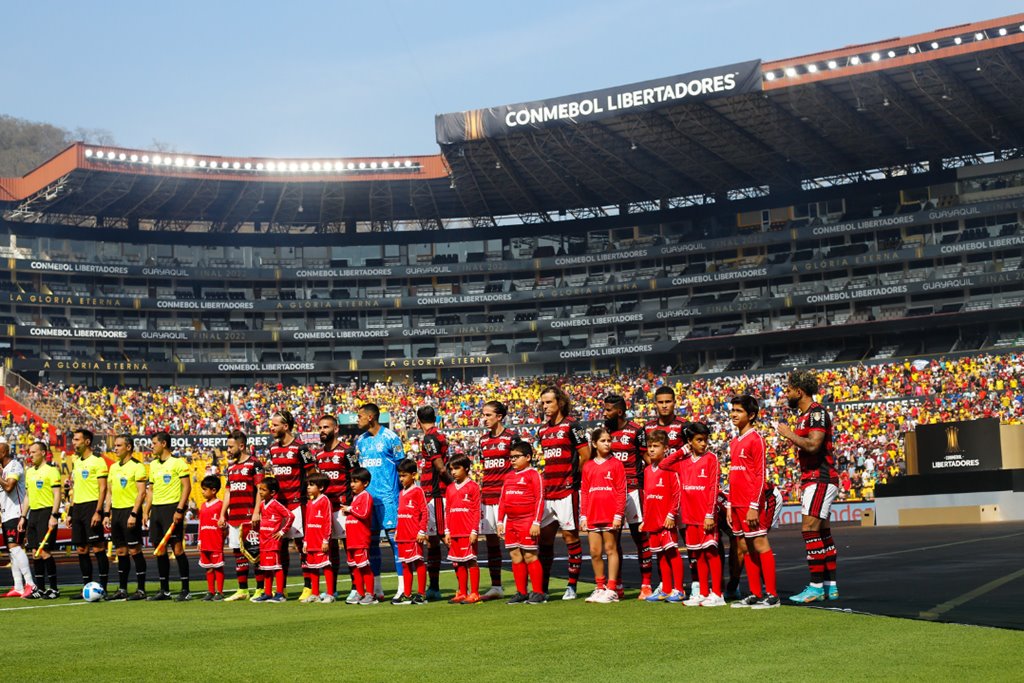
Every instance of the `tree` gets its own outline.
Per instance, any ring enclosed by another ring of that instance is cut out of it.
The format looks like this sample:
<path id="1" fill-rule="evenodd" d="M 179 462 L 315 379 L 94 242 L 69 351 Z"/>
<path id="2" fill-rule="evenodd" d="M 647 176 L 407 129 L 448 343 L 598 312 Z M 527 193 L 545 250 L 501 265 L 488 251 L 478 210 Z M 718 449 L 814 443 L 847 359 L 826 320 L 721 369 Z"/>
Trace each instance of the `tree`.
<path id="1" fill-rule="evenodd" d="M 74 141 L 79 140 L 96 144 L 111 145 L 115 144 L 112 134 L 108 131 L 101 129 L 76 128 L 73 132 L 51 124 L 29 121 L 6 115 L 0 115 L 0 177 L 19 177 L 28 173 L 64 149 Z"/>

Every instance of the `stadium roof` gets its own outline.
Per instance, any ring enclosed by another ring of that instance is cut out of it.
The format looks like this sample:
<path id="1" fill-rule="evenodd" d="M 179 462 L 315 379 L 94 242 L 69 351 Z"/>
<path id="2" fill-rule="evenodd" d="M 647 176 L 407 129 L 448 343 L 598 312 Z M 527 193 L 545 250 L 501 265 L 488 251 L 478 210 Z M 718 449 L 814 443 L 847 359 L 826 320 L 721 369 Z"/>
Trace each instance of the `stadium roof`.
<path id="1" fill-rule="evenodd" d="M 1021 156 L 1024 137 L 1024 14 L 772 62 L 753 62 L 549 100 L 438 116 L 439 155 L 407 158 L 274 160 L 159 153 L 75 144 L 23 178 L 0 179 L 0 203 L 8 221 L 176 230 L 353 232 L 358 221 L 384 231 L 406 220 L 425 228 L 442 227 L 451 219 L 468 219 L 479 225 L 495 224 L 504 216 L 517 216 L 528 223 L 555 220 L 555 215 L 596 216 L 766 195 L 866 178 L 930 164 L 949 165 L 976 155 Z"/>

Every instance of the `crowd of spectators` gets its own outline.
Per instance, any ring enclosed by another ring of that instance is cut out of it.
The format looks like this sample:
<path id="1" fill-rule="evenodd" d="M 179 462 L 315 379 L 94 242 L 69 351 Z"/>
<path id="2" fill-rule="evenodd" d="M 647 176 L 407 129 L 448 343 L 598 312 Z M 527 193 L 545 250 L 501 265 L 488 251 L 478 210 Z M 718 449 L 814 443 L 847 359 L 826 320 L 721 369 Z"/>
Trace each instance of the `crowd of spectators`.
<path id="1" fill-rule="evenodd" d="M 313 434 L 318 415 L 353 413 L 363 403 L 374 402 L 390 414 L 392 427 L 405 437 L 411 451 L 419 446 L 413 427 L 416 408 L 427 403 L 436 407 L 455 453 L 475 454 L 482 404 L 497 397 L 509 406 L 508 424 L 528 437 L 540 421 L 539 396 L 545 385 L 557 382 L 573 398 L 573 416 L 586 422 L 602 420 L 603 397 L 613 392 L 627 397 L 633 418 L 642 421 L 654 417 L 653 393 L 664 383 L 676 389 L 680 416 L 707 423 L 712 432 L 711 448 L 726 462 L 731 429 L 728 419 L 729 397 L 746 392 L 758 398 L 762 407 L 761 427 L 770 445 L 768 475 L 791 501 L 798 497 L 799 468 L 790 446 L 774 436 L 771 423 L 794 418 L 783 398 L 786 373 L 759 373 L 683 378 L 647 370 L 626 375 L 520 379 L 488 378 L 478 382 L 408 383 L 379 382 L 366 384 L 291 386 L 259 384 L 229 390 L 182 386 L 147 389 L 125 387 L 93 389 L 55 384 L 40 386 L 40 392 L 50 400 L 67 404 L 73 414 L 91 421 L 90 427 L 100 433 L 150 434 L 165 429 L 173 435 L 220 435 L 239 427 L 251 434 L 264 433 L 272 413 L 287 409 L 297 417 L 297 431 Z M 834 419 L 834 446 L 845 499 L 872 498 L 875 485 L 905 472 L 904 434 L 922 423 L 996 417 L 1007 423 L 1024 422 L 1024 354 L 974 356 L 842 366 L 818 371 L 822 400 Z M 210 459 L 211 453 L 183 452 L 191 459 Z"/>

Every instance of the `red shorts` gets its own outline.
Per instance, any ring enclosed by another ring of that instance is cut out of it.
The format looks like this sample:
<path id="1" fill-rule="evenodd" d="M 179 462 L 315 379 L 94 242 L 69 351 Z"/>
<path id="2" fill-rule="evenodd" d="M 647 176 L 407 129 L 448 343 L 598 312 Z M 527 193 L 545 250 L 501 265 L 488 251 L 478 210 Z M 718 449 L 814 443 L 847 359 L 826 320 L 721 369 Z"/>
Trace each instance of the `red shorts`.
<path id="1" fill-rule="evenodd" d="M 685 526 L 685 544 L 687 549 L 691 551 L 714 547 L 718 547 L 717 529 L 707 532 L 704 531 L 703 525 L 691 525 L 689 524 Z"/>
<path id="2" fill-rule="evenodd" d="M 259 569 L 263 571 L 274 571 L 282 569 L 280 562 L 279 550 L 277 548 L 271 549 L 265 549 L 261 548 L 260 555 Z"/>
<path id="3" fill-rule="evenodd" d="M 364 548 L 360 548 L 358 549 L 346 549 L 346 558 L 347 564 L 351 567 L 364 567 L 369 566 L 368 549 Z"/>
<path id="4" fill-rule="evenodd" d="M 413 541 L 401 541 L 396 543 L 398 552 L 399 561 L 405 563 L 410 563 L 424 559 L 424 553 L 423 544 Z"/>
<path id="5" fill-rule="evenodd" d="M 534 551 L 538 550 L 538 539 L 530 536 L 529 532 L 534 520 L 513 520 L 511 519 L 506 522 L 505 529 L 505 544 L 506 548 L 511 549 L 518 548 L 523 550 Z"/>
<path id="6" fill-rule="evenodd" d="M 452 537 L 448 553 L 448 560 L 452 562 L 462 562 L 475 561 L 477 558 L 477 546 L 476 542 L 470 543 L 470 537 Z"/>
<path id="7" fill-rule="evenodd" d="M 677 536 L 675 530 L 668 529 L 664 529 L 648 532 L 649 549 L 653 552 L 660 552 L 669 549 L 678 547 Z"/>
<path id="8" fill-rule="evenodd" d="M 328 552 L 322 551 L 307 551 L 304 566 L 304 568 L 311 569 L 322 569 L 331 565 Z"/>
<path id="9" fill-rule="evenodd" d="M 773 521 L 768 511 L 766 506 L 758 510 L 758 527 L 755 529 L 751 529 L 746 519 L 749 507 L 731 507 L 731 526 L 733 535 L 738 537 L 741 536 L 750 538 L 767 535 Z"/>
<path id="10" fill-rule="evenodd" d="M 208 552 L 206 551 L 200 550 L 199 557 L 199 567 L 206 569 L 222 568 L 224 565 L 224 559 L 223 550 L 213 551 Z"/>

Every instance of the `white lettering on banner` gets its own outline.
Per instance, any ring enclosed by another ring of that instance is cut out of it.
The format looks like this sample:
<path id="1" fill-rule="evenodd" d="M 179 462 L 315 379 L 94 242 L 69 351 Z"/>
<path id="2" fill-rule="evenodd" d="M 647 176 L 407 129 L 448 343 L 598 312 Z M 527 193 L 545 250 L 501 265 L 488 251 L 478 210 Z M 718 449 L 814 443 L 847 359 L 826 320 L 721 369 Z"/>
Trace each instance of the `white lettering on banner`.
<path id="1" fill-rule="evenodd" d="M 35 270 L 53 272 L 77 272 L 103 274 L 112 274 L 123 275 L 129 272 L 127 266 L 111 266 L 86 264 L 57 263 L 41 261 L 32 261 L 30 264 L 30 269 Z"/>
<path id="2" fill-rule="evenodd" d="M 188 340 L 188 335 L 184 332 L 144 332 L 141 333 L 141 339 L 164 340 Z"/>
<path id="3" fill-rule="evenodd" d="M 296 362 L 294 363 L 223 363 L 217 365 L 217 370 L 221 372 L 273 371 L 311 371 L 315 369 L 315 363 L 308 363 Z"/>
<path id="4" fill-rule="evenodd" d="M 640 344 L 629 346 L 611 347 L 596 349 L 585 349 L 571 350 L 559 352 L 559 359 L 589 358 L 593 357 L 614 356 L 641 353 L 649 353 L 653 351 L 653 345 L 647 344 Z"/>
<path id="5" fill-rule="evenodd" d="M 126 339 L 128 336 L 126 331 L 118 330 L 99 330 L 33 327 L 29 331 L 30 336 L 57 337 L 90 338 L 99 338 Z"/>
<path id="6" fill-rule="evenodd" d="M 169 277 L 189 277 L 190 275 L 189 271 L 183 269 L 167 268 L 143 268 L 141 272 L 143 275 Z"/>
<path id="7" fill-rule="evenodd" d="M 813 236 L 821 236 L 845 233 L 884 227 L 893 227 L 913 223 L 915 219 L 913 214 L 902 215 L 848 222 L 814 227 L 811 232 Z"/>
<path id="8" fill-rule="evenodd" d="M 385 267 L 383 268 L 352 268 L 330 269 L 304 269 L 296 271 L 295 276 L 305 278 L 363 277 L 386 276 L 391 276 L 394 269 Z"/>
<path id="9" fill-rule="evenodd" d="M 657 311 L 656 318 L 660 320 L 665 319 L 669 319 L 686 318 L 698 316 L 701 312 L 700 309 L 692 308 L 685 308 L 672 311 Z"/>
<path id="10" fill-rule="evenodd" d="M 940 253 L 945 254 L 954 254 L 963 252 L 978 251 L 984 251 L 1008 247 L 1024 245 L 1024 236 L 1014 236 L 1012 237 L 996 238 L 980 241 L 969 241 L 964 243 L 949 245 L 942 245 L 940 248 Z"/>
<path id="11" fill-rule="evenodd" d="M 896 286 L 858 289 L 852 292 L 836 292 L 818 295 L 808 295 L 805 300 L 807 304 L 824 303 L 852 300 L 866 298 L 880 297 L 907 293 L 908 287 L 904 285 Z"/>
<path id="12" fill-rule="evenodd" d="M 417 305 L 434 305 L 495 302 L 504 301 L 512 301 L 512 293 L 494 293 L 492 294 L 470 295 L 448 296 L 430 296 L 418 297 L 416 300 Z"/>
<path id="13" fill-rule="evenodd" d="M 695 242 L 691 243 L 665 246 L 660 249 L 661 255 L 670 255 L 680 253 L 684 253 L 696 251 L 702 251 L 706 249 L 704 242 Z"/>
<path id="14" fill-rule="evenodd" d="M 389 336 L 388 330 L 324 330 L 308 332 L 297 331 L 293 333 L 293 340 L 299 340 L 337 339 L 360 338 L 385 338 Z"/>
<path id="15" fill-rule="evenodd" d="M 555 266 L 578 265 L 582 265 L 609 261 L 648 258 L 649 250 L 645 249 L 639 249 L 628 251 L 612 252 L 601 254 L 591 254 L 575 256 L 557 257 L 555 260 Z"/>
<path id="16" fill-rule="evenodd" d="M 837 522 L 855 522 L 861 520 L 865 511 L 875 511 L 875 502 L 858 502 L 834 503 L 831 508 L 830 520 Z M 778 526 L 798 525 L 802 523 L 801 505 L 797 504 L 787 504 L 782 506 L 779 519 Z"/>
<path id="17" fill-rule="evenodd" d="M 228 309 L 243 309 L 250 310 L 255 308 L 253 301 L 189 301 L 167 300 L 158 300 L 155 305 L 159 309 L 207 310 Z"/>
<path id="18" fill-rule="evenodd" d="M 659 104 L 685 98 L 727 92 L 736 88 L 737 71 L 723 74 L 606 95 L 603 105 L 597 96 L 539 107 L 519 109 L 511 109 L 505 114 L 504 123 L 509 128 L 561 120 L 571 120 L 611 111 L 624 110 L 636 107 Z"/>
<path id="19" fill-rule="evenodd" d="M 624 323 L 639 322 L 643 322 L 643 314 L 638 313 L 634 314 L 614 315 L 589 318 L 579 318 L 567 320 L 553 320 L 550 325 L 552 329 L 595 326 Z"/>
<path id="20" fill-rule="evenodd" d="M 671 280 L 671 284 L 675 286 L 742 279 L 750 278 L 763 277 L 768 274 L 767 268 L 750 268 L 733 271 L 716 272 L 676 277 Z"/>

